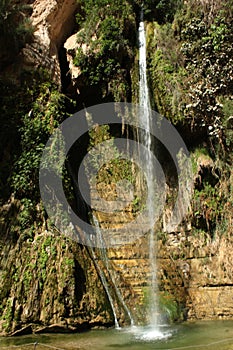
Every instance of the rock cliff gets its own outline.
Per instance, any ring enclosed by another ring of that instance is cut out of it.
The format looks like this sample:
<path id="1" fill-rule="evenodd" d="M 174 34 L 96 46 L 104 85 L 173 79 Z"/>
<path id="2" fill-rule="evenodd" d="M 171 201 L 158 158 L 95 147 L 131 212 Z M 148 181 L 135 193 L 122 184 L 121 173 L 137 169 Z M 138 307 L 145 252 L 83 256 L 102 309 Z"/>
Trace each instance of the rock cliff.
<path id="1" fill-rule="evenodd" d="M 111 307 L 97 271 L 88 250 L 64 237 L 51 231 L 37 229 L 37 233 L 32 239 L 23 234 L 16 240 L 9 234 L 10 228 L 9 214 L 17 213 L 17 202 L 13 201 L 4 207 L 1 216 L 5 218 L 4 222 L 1 221 L 1 233 L 5 232 L 5 236 L 1 236 L 0 254 L 1 258 L 0 268 L 1 288 L 0 294 L 1 310 L 0 333 L 19 334 L 37 332 L 50 332 L 57 331 L 64 332 L 87 329 L 97 326 L 113 326 L 113 317 Z"/>
<path id="2" fill-rule="evenodd" d="M 46 68 L 50 71 L 53 78 L 60 86 L 61 82 L 61 76 L 59 58 L 59 50 L 66 39 L 72 32 L 75 26 L 75 14 L 78 7 L 78 2 L 75 0 L 53 0 L 48 2 L 46 1 L 35 0 L 32 5 L 32 10 L 31 21 L 34 28 L 34 39 L 33 44 L 27 44 L 23 50 L 24 62 L 27 65 L 31 65 L 35 67 L 42 67 Z"/>

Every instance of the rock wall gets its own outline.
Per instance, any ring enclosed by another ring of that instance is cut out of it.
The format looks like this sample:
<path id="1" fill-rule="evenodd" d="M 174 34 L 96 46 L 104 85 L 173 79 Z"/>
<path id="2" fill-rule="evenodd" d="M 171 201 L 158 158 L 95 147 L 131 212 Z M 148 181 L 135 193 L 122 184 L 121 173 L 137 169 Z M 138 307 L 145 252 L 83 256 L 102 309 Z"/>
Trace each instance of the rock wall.
<path id="1" fill-rule="evenodd" d="M 161 287 L 167 290 L 172 294 L 186 310 L 186 315 L 188 319 L 205 319 L 228 318 L 233 318 L 233 287 L 232 283 L 233 277 L 233 262 L 232 255 L 228 253 L 233 248 L 233 243 L 230 234 L 222 237 L 217 236 L 212 240 L 207 234 L 197 235 L 192 231 L 169 234 L 160 241 L 158 250 L 160 267 L 159 271 L 161 282 Z"/>
<path id="2" fill-rule="evenodd" d="M 157 249 L 158 283 L 161 296 L 164 292 L 172 300 L 176 302 L 181 314 L 178 316 L 182 319 L 216 319 L 220 318 L 233 319 L 233 259 L 231 254 L 229 254 L 233 247 L 232 238 L 230 234 L 222 237 L 217 236 L 213 239 L 206 233 L 196 235 L 194 231 L 190 230 L 189 231 L 181 230 L 180 232 L 166 233 L 158 233 Z M 145 235 L 146 236 L 122 247 L 109 249 L 108 254 L 112 271 L 119 277 L 116 279 L 124 299 L 132 312 L 137 322 L 142 322 L 146 320 L 148 303 L 148 289 L 151 271 L 149 257 L 149 237 Z"/>
<path id="3" fill-rule="evenodd" d="M 1 334 L 9 333 L 14 334 L 48 331 L 59 331 L 63 332 L 88 329 L 97 326 L 113 326 L 113 317 L 111 307 L 90 253 L 87 248 L 81 246 L 65 237 L 44 228 L 37 228 L 35 237 L 30 237 L 28 232 L 21 233 L 19 237 L 13 237 L 9 234 L 12 217 L 16 214 L 20 207 L 20 203 L 13 201 L 0 214 L 5 219 L 0 221 L 1 238 L 0 243 L 0 279 L 1 283 L 0 298 L 1 311 L 0 330 Z"/>
<path id="4" fill-rule="evenodd" d="M 196 227 L 191 213 L 175 232 L 165 232 L 162 224 L 158 224 L 155 233 L 157 237 L 157 250 L 158 283 L 161 296 L 165 293 L 169 298 L 177 303 L 181 319 L 211 319 L 224 318 L 229 319 L 233 318 L 233 258 L 231 252 L 233 247 L 232 230 L 232 223 L 229 215 L 224 231 L 216 228 L 214 232 L 205 227 L 201 229 Z M 125 237 L 121 237 L 121 241 L 126 241 L 127 245 L 109 249 L 108 254 L 111 265 L 112 271 L 116 271 L 119 277 L 118 285 L 137 322 L 145 321 L 148 307 L 148 289 L 151 271 L 149 257 L 149 236 L 145 235 L 138 239 L 138 229 L 137 225 L 131 225 L 131 233 L 125 231 Z M 100 212 L 95 213 L 102 228 L 121 227 L 135 219 L 132 209 L 121 215 L 112 215 Z M 197 160 L 196 173 L 194 180 L 196 186 L 203 175 L 209 172 L 213 173 L 214 161 L 201 155 Z M 95 191 L 92 200 L 96 207 Z M 104 195 L 107 196 L 107 187 Z M 109 192 L 111 195 L 111 185 Z"/>
<path id="5" fill-rule="evenodd" d="M 75 25 L 75 14 L 78 8 L 78 2 L 75 0 L 57 0 L 47 1 L 35 0 L 32 5 L 33 13 L 32 11 L 31 20 L 32 24 L 35 29 L 34 34 L 34 40 L 31 45 L 27 45 L 23 50 L 24 64 L 31 66 L 38 67 L 42 66 L 50 71 L 53 78 L 60 86 L 61 82 L 60 80 L 61 76 L 58 53 L 61 45 L 72 32 Z"/>

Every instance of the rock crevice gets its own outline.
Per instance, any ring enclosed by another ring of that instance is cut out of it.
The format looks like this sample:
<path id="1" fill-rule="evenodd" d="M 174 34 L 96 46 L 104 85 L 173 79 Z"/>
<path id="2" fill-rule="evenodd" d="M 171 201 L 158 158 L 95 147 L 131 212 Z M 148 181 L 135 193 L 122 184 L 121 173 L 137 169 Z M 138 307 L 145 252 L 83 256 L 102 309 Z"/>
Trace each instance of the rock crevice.
<path id="1" fill-rule="evenodd" d="M 32 5 L 32 10 L 31 21 L 34 28 L 34 40 L 32 44 L 27 44 L 23 50 L 24 62 L 27 65 L 36 67 L 41 66 L 49 70 L 54 80 L 60 85 L 61 83 L 61 76 L 59 60 L 59 50 L 61 46 L 66 39 L 72 32 L 75 26 L 75 15 L 78 10 L 78 4 L 76 0 L 53 0 L 48 2 L 46 1 L 36 0 Z"/>

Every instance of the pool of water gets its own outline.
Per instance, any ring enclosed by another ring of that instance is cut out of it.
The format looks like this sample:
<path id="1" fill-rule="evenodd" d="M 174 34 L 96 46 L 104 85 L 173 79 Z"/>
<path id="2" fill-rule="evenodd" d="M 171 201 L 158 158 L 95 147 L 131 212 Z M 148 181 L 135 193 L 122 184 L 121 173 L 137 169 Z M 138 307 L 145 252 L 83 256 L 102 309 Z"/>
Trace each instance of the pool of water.
<path id="1" fill-rule="evenodd" d="M 184 350 L 188 349 L 199 350 L 233 350 L 233 321 L 213 321 L 209 322 L 203 321 L 202 322 L 188 323 L 172 326 L 162 326 L 158 329 L 153 329 L 149 327 L 136 327 L 119 329 L 99 330 L 93 330 L 88 332 L 72 334 L 49 334 L 25 336 L 12 338 L 0 338 L 0 349 L 37 350 L 47 349 L 92 350 L 112 350 L 116 349 L 123 350 L 148 350 L 152 349 L 169 350 Z M 33 345 L 37 342 L 37 345 Z"/>

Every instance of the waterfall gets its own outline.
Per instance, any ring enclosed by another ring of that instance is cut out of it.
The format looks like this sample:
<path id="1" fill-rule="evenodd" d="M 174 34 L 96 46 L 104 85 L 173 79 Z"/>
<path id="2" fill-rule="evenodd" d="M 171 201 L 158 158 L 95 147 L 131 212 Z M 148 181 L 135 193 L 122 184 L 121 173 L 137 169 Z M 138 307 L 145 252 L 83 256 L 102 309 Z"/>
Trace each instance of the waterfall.
<path id="1" fill-rule="evenodd" d="M 152 141 L 150 132 L 151 126 L 151 109 L 147 79 L 146 49 L 146 36 L 143 18 L 143 13 L 141 13 L 141 20 L 139 26 L 139 103 L 142 108 L 142 112 L 140 114 L 141 121 L 144 126 L 145 131 L 142 142 L 148 150 L 147 155 L 147 159 L 145 159 L 145 166 L 144 170 L 147 178 L 148 198 L 149 223 L 151 228 L 149 234 L 149 256 L 151 273 L 150 290 L 150 303 L 149 307 L 150 311 L 150 324 L 154 327 L 158 326 L 158 319 L 159 315 L 158 308 L 158 293 L 157 276 L 156 253 L 156 247 L 155 234 L 153 228 L 153 217 L 155 210 L 155 202 L 154 204 L 155 193 L 153 183 L 153 167 L 151 151 L 152 145 Z"/>
<path id="2" fill-rule="evenodd" d="M 117 318 L 117 317 L 114 304 L 109 288 L 108 289 L 108 284 L 104 274 L 100 267 L 98 263 L 98 259 L 92 247 L 90 247 L 92 254 L 94 263 L 96 268 L 98 272 L 103 286 L 106 292 L 109 302 L 110 303 L 114 318 L 115 328 L 120 328 Z"/>
<path id="3" fill-rule="evenodd" d="M 101 261 L 103 262 L 110 281 L 114 289 L 114 293 L 115 293 L 118 299 L 130 321 L 130 325 L 132 326 L 134 325 L 134 321 L 130 311 L 126 304 L 118 287 L 114 276 L 115 271 L 110 266 L 109 260 L 102 233 L 99 223 L 95 215 L 92 215 L 96 233 L 96 239 L 98 243 L 97 246 L 101 247 L 100 249 L 99 247 Z M 118 322 L 116 325 L 116 312 L 114 309 L 113 311 L 115 319 L 115 324 L 118 328 L 119 327 Z M 105 276 L 104 278 L 107 285 L 107 280 Z M 114 304 L 112 303 L 111 305 L 113 309 L 114 308 Z M 110 291 L 108 288 L 108 293 L 110 296 Z M 100 272 L 104 275 L 103 271 Z"/>
<path id="4" fill-rule="evenodd" d="M 116 312 L 113 299 L 108 284 L 107 280 L 103 271 L 100 266 L 98 262 L 98 258 L 91 244 L 89 244 L 88 247 L 89 253 L 91 256 L 94 263 L 96 269 L 98 273 L 101 280 L 101 282 L 104 288 L 108 298 L 113 314 L 114 318 L 115 328 L 120 328 L 118 321 Z M 93 215 L 93 219 L 94 223 L 98 222 L 96 218 Z"/>

